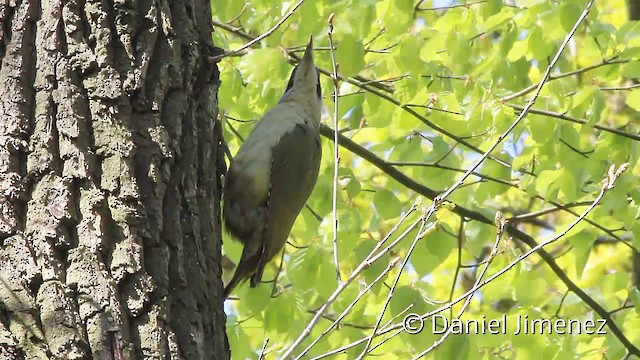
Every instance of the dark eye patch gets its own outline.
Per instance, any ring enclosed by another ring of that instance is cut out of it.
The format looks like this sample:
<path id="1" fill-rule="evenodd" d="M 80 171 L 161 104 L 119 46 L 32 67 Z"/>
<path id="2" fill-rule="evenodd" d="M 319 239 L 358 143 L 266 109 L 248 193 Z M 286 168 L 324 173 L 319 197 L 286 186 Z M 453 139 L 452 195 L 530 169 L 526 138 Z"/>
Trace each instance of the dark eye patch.
<path id="1" fill-rule="evenodd" d="M 293 86 L 294 82 L 294 78 L 297 70 L 298 69 L 298 65 L 296 65 L 293 70 L 289 79 L 287 86 L 285 90 L 285 93 L 290 90 Z M 321 99 L 321 94 L 320 75 L 319 71 L 316 67 L 316 77 L 317 83 L 316 90 L 318 98 Z"/>
<path id="2" fill-rule="evenodd" d="M 286 88 L 285 93 L 290 89 L 292 88 L 294 81 L 294 77 L 296 72 L 298 68 L 298 65 L 296 65 L 293 70 L 292 72 Z"/>
<path id="3" fill-rule="evenodd" d="M 317 88 L 316 88 L 318 99 L 321 99 L 322 95 L 321 94 L 321 86 L 319 77 L 320 75 L 319 71 L 316 67 L 317 83 Z"/>

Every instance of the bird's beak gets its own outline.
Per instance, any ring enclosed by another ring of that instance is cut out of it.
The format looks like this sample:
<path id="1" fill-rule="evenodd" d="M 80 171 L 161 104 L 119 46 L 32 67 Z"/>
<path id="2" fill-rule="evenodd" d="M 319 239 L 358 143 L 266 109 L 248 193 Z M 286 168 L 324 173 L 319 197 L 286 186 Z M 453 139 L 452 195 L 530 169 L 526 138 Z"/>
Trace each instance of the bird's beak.
<path id="1" fill-rule="evenodd" d="M 305 50 L 305 53 L 301 61 L 301 62 L 309 65 L 314 64 L 313 59 L 313 36 L 310 36 Z"/>

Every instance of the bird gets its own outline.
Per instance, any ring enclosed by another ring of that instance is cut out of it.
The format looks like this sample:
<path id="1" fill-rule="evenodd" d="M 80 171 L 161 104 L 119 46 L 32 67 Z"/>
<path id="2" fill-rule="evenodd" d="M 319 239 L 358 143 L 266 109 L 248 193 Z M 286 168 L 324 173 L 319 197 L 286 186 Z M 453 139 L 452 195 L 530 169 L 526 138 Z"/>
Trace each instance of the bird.
<path id="1" fill-rule="evenodd" d="M 261 281 L 265 267 L 282 249 L 287 240 L 294 222 L 308 199 L 317 181 L 322 154 L 319 130 L 322 106 L 322 94 L 318 70 L 313 60 L 313 37 L 310 35 L 303 57 L 293 69 L 285 91 L 279 101 L 262 116 L 231 161 L 223 186 L 223 217 L 226 230 L 232 237 L 244 245 L 240 260 L 232 278 L 224 289 L 223 298 L 227 299 L 236 286 L 250 278 L 250 288 L 256 287 Z"/>

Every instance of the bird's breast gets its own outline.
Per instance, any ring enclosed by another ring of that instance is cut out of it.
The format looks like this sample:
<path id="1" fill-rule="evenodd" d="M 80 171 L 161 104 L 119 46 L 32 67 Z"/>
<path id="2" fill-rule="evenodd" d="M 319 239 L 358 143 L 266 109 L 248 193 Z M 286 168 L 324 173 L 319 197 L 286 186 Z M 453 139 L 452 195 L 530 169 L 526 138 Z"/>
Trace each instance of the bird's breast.
<path id="1" fill-rule="evenodd" d="M 305 120 L 293 118 L 276 118 L 267 113 L 255 127 L 250 136 L 246 139 L 241 148 L 234 158 L 232 167 L 238 176 L 244 178 L 244 183 L 251 188 L 247 189 L 257 200 L 266 197 L 269 191 L 273 150 L 283 135 L 290 131 L 299 123 L 304 123 Z M 291 149 L 293 155 L 296 149 Z"/>

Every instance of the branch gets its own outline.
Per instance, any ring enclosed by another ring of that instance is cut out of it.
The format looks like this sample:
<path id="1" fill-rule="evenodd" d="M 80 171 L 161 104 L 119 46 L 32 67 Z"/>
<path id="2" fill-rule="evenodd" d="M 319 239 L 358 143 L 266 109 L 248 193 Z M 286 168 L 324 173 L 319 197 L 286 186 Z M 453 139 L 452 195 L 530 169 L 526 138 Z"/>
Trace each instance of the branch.
<path id="1" fill-rule="evenodd" d="M 328 327 L 306 348 L 299 354 L 297 358 L 299 358 L 306 354 L 310 349 L 314 346 L 347 315 L 355 305 L 363 296 L 367 294 L 370 289 L 392 270 L 400 259 L 396 257 L 391 260 L 385 270 L 369 284 L 365 288 L 361 290 L 355 298 L 342 312 L 335 320 L 333 320 L 332 324 Z M 374 328 L 372 327 L 367 327 L 367 329 Z"/>
<path id="2" fill-rule="evenodd" d="M 363 148 L 348 138 L 341 135 L 340 140 L 341 145 L 358 155 L 389 175 L 401 184 L 414 191 L 433 200 L 439 193 L 425 186 L 414 181 L 392 166 L 386 164 L 384 160 Z M 547 264 L 560 280 L 586 304 L 595 311 L 603 318 L 608 315 L 606 310 L 575 284 L 555 261 L 554 257 L 542 248 L 538 248 L 536 252 Z M 451 211 L 462 217 L 487 224 L 493 224 L 493 221 L 488 218 L 483 214 L 455 204 Z M 533 237 L 513 226 L 507 226 L 507 232 L 531 248 L 536 248 L 538 245 Z M 614 322 L 611 319 L 608 323 L 614 334 L 625 346 L 631 353 L 640 356 L 640 350 L 633 345 L 624 335 Z M 334 131 L 323 125 L 320 129 L 322 135 L 331 139 Z M 560 204 L 553 204 L 567 211 L 572 211 Z M 366 340 L 366 337 L 354 345 L 360 344 Z"/>
<path id="3" fill-rule="evenodd" d="M 473 5 L 481 4 L 486 3 L 486 0 L 480 0 L 482 1 L 478 1 L 462 4 L 457 4 L 446 6 L 438 7 L 420 8 L 417 4 L 414 8 L 415 11 L 429 11 L 446 10 L 460 7 L 464 7 L 468 8 Z"/>
<path id="4" fill-rule="evenodd" d="M 412 179 L 381 158 L 340 133 L 339 139 L 341 146 L 347 149 L 372 164 L 398 182 L 402 185 L 432 200 L 441 193 L 425 186 Z M 569 207 L 548 199 L 540 195 L 533 195 L 533 197 L 549 203 L 554 206 L 577 217 L 579 214 L 570 209 L 571 203 Z M 484 216 L 456 205 L 455 209 L 460 209 L 459 215 L 467 217 L 471 219 L 484 222 Z M 590 219 L 585 219 L 586 222 L 601 230 L 619 241 L 619 237 L 610 230 Z M 320 131 L 321 135 L 333 141 L 334 131 L 321 123 Z M 526 192 L 517 185 L 504 181 L 499 183 L 507 186 L 511 186 L 521 191 Z M 439 166 L 443 169 L 455 171 L 464 172 L 465 170 Z M 482 174 L 474 172 L 474 175 L 491 180 L 492 178 Z"/>
<path id="5" fill-rule="evenodd" d="M 637 84 L 633 84 L 625 86 L 614 86 L 604 87 L 600 87 L 600 90 L 607 91 L 626 91 L 634 89 L 640 87 L 640 83 L 635 83 Z"/>
<path id="6" fill-rule="evenodd" d="M 468 142 L 461 137 L 452 133 L 445 129 L 438 126 L 411 108 L 412 105 L 406 104 L 402 104 L 397 100 L 388 95 L 371 88 L 352 78 L 348 78 L 343 80 L 350 83 L 384 99 L 412 115 L 430 128 L 447 137 L 463 145 L 479 154 L 483 154 L 483 151 Z M 503 166 L 511 167 L 510 163 L 492 156 L 487 157 Z"/>
<path id="7" fill-rule="evenodd" d="M 609 60 L 605 59 L 600 63 L 596 64 L 583 68 L 555 75 L 549 75 L 548 79 L 549 81 L 558 79 L 574 75 L 583 73 L 603 66 L 617 64 L 621 64 L 626 63 L 630 61 L 629 59 L 616 60 L 610 59 Z M 532 83 L 532 85 L 517 92 L 510 95 L 504 97 L 499 100 L 506 102 L 525 95 L 536 89 L 536 85 Z"/>
<path id="8" fill-rule="evenodd" d="M 547 68 L 536 88 L 534 94 L 519 115 L 513 122 L 483 154 L 467 172 L 450 187 L 438 200 L 444 201 L 454 190 L 462 184 L 462 183 L 489 155 L 496 148 L 527 114 L 529 110 L 535 102 L 539 94 L 550 75 L 551 71 L 558 61 L 564 49 L 581 23 L 587 15 L 594 1 L 595 0 L 590 0 L 580 16 L 576 21 L 573 27 L 564 39 L 554 57 L 547 67 Z"/>
<path id="9" fill-rule="evenodd" d="M 513 213 L 517 215 L 515 215 L 508 219 L 510 223 L 516 223 L 531 219 L 564 209 L 557 207 L 553 208 L 549 208 L 527 213 L 519 213 L 512 209 L 503 209 L 503 211 L 508 211 Z M 579 202 L 568 204 L 564 204 L 564 207 L 568 208 L 571 207 L 587 206 L 592 202 L 585 201 L 581 201 L 583 202 Z"/>
<path id="10" fill-rule="evenodd" d="M 328 39 L 329 37 L 331 59 L 333 70 L 332 78 L 334 87 L 334 114 L 333 118 L 334 122 L 334 164 L 333 185 L 332 202 L 333 224 L 333 237 L 332 241 L 333 247 L 334 262 L 338 284 L 342 283 L 339 264 L 338 249 L 338 224 L 337 209 L 338 187 L 338 179 L 340 158 L 339 155 L 339 140 L 338 125 L 339 103 L 339 80 L 337 76 L 338 72 L 338 64 L 335 57 L 333 38 L 333 24 L 334 14 L 332 13 L 329 17 L 328 22 L 329 26 Z"/>
<path id="11" fill-rule="evenodd" d="M 367 261 L 390 237 L 399 227 L 409 215 L 415 211 L 415 206 L 412 206 L 401 218 L 398 222 L 385 237 L 383 240 L 378 242 L 370 252 L 365 261 L 361 262 L 350 275 L 345 282 L 339 283 L 338 286 L 316 313 L 298 337 L 283 354 L 282 358 L 287 359 L 291 357 L 295 348 L 301 344 L 304 339 L 310 335 L 311 331 L 329 307 L 347 287 L 352 282 L 357 278 L 361 271 L 369 267 L 371 263 Z M 411 226 L 400 236 L 403 236 L 414 228 L 417 222 L 412 226 Z"/>
<path id="12" fill-rule="evenodd" d="M 212 24 L 216 27 L 218 27 L 230 32 L 246 40 L 250 41 L 254 39 L 254 37 L 241 30 L 241 28 L 235 27 L 230 25 L 226 23 L 221 22 L 217 20 L 212 20 Z"/>
<path id="13" fill-rule="evenodd" d="M 428 212 L 421 217 L 421 224 L 419 229 L 415 236 L 413 241 L 407 252 L 403 261 L 397 273 L 393 283 L 389 291 L 384 305 L 378 316 L 377 320 L 364 348 L 356 360 L 361 360 L 366 355 L 368 350 L 379 327 L 385 312 L 390 302 L 403 271 L 409 261 L 411 255 L 419 240 L 424 237 L 423 231 L 429 218 L 434 214 L 437 208 L 435 202 L 431 207 L 430 205 Z"/>
<path id="14" fill-rule="evenodd" d="M 466 141 L 461 137 L 457 136 L 431 122 L 427 118 L 410 108 L 410 105 L 404 105 L 388 95 L 376 90 L 377 89 L 384 91 L 388 93 L 393 93 L 393 88 L 385 85 L 379 82 L 366 79 L 360 76 L 350 77 L 346 78 L 338 74 L 337 79 L 351 84 L 380 97 L 408 112 L 426 125 L 432 129 L 482 155 L 483 151 Z M 509 163 L 503 160 L 490 156 L 488 158 L 506 167 L 511 167 Z M 284 49 L 288 56 L 296 61 L 300 62 L 300 57 L 290 50 Z M 332 72 L 321 68 L 317 69 L 324 75 L 332 77 Z M 256 43 L 257 37 L 240 48 L 245 49 L 251 44 Z M 250 34 L 243 33 L 243 38 L 252 37 Z M 240 34 L 239 30 L 235 28 L 233 34 Z M 225 54 L 219 56 L 225 56 Z"/>
<path id="15" fill-rule="evenodd" d="M 550 111 L 531 108 L 529 112 L 534 114 L 552 117 L 571 122 L 584 125 L 588 124 L 587 120 L 575 118 L 562 114 Z M 621 130 L 597 124 L 588 125 L 600 130 L 638 141 L 640 141 L 640 136 L 633 134 L 628 133 Z M 514 109 L 522 112 L 524 109 L 524 107 L 514 104 L 508 103 L 506 105 Z"/>
<path id="16" fill-rule="evenodd" d="M 210 62 L 217 62 L 225 57 L 231 56 L 240 52 L 246 49 L 259 42 L 270 35 L 282 25 L 302 4 L 305 0 L 299 0 L 273 27 L 266 32 L 238 48 L 210 58 Z"/>
<path id="17" fill-rule="evenodd" d="M 261 350 L 259 354 L 259 356 L 258 360 L 260 360 L 264 359 L 265 355 L 266 347 L 269 341 L 269 340 L 267 337 L 263 343 Z"/>
<path id="18" fill-rule="evenodd" d="M 596 302 L 586 294 L 583 290 L 570 280 L 566 274 L 561 270 L 551 255 L 542 248 L 556 241 L 565 235 L 576 225 L 585 218 L 588 213 L 594 208 L 608 190 L 612 189 L 616 180 L 628 166 L 628 164 L 622 164 L 617 170 L 612 166 L 607 177 L 603 183 L 600 192 L 589 208 L 564 230 L 555 236 L 544 242 L 537 244 L 534 239 L 511 226 L 507 226 L 508 232 L 517 237 L 522 235 L 522 240 L 529 245 L 531 249 L 527 252 L 518 256 L 518 258 L 483 282 L 474 287 L 453 301 L 442 307 L 422 315 L 421 318 L 423 319 L 449 309 L 476 291 L 511 269 L 518 263 L 535 252 L 539 254 L 550 266 L 552 269 L 567 286 L 569 291 L 573 292 L 585 302 L 589 306 L 598 313 L 602 319 L 605 319 L 612 332 L 622 343 L 630 354 L 640 356 L 640 350 L 627 339 L 624 334 L 612 319 L 610 314 Z M 341 352 L 351 347 L 356 346 L 366 341 L 369 337 L 365 337 L 342 347 L 338 350 Z M 390 331 L 401 328 L 404 324 L 400 323 L 382 329 L 375 335 L 381 335 Z"/>
<path id="19" fill-rule="evenodd" d="M 498 248 L 505 227 L 507 223 L 502 214 L 498 212 L 495 217 L 496 225 L 496 239 L 489 255 L 481 271 L 474 284 L 473 288 L 478 288 L 488 268 L 498 252 Z M 444 342 L 444 340 L 453 332 L 453 328 L 451 325 L 445 333 L 428 348 L 420 353 L 420 354 L 414 357 L 414 359 L 419 359 L 435 349 Z M 468 307 L 476 291 L 472 291 L 467 297 L 462 307 L 455 318 L 459 320 Z"/>

